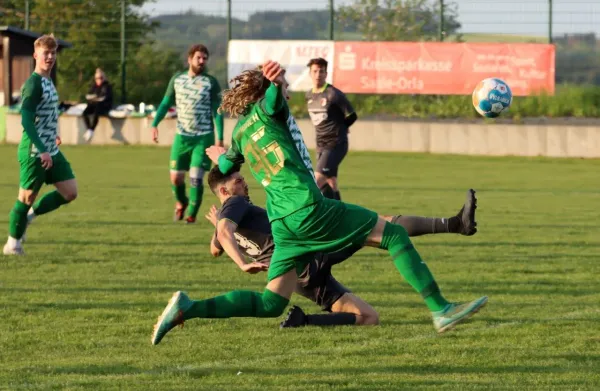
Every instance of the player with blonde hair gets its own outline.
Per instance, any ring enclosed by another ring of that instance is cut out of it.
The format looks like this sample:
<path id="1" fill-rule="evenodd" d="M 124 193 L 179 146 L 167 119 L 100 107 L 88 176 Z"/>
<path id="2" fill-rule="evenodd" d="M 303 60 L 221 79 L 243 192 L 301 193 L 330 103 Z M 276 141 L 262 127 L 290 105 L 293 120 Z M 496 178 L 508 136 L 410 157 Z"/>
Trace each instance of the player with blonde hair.
<path id="1" fill-rule="evenodd" d="M 24 234 L 28 225 L 35 217 L 51 212 L 72 201 L 77 197 L 77 184 L 69 162 L 59 150 L 57 141 L 58 135 L 58 95 L 51 78 L 51 71 L 56 61 L 58 44 L 53 35 L 43 35 L 34 42 L 34 52 L 33 56 L 36 61 L 35 70 L 25 83 L 22 89 L 21 121 L 24 131 L 18 150 L 18 159 L 20 167 L 20 186 L 16 203 L 10 213 L 9 222 L 9 237 L 3 249 L 4 255 L 24 255 L 22 244 Z M 46 194 L 34 205 L 39 191 L 44 183 L 54 185 L 56 189 Z"/>

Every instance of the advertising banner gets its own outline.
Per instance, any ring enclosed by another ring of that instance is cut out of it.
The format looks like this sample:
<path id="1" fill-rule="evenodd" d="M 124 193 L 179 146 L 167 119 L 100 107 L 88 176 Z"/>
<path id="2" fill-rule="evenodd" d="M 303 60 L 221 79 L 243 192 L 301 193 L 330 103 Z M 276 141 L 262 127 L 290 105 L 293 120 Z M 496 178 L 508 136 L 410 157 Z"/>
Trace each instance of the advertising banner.
<path id="1" fill-rule="evenodd" d="M 333 85 L 347 93 L 404 94 L 425 94 L 458 95 L 471 94 L 476 85 L 483 79 L 489 77 L 497 77 L 507 82 L 515 96 L 529 95 L 542 91 L 553 95 L 555 87 L 555 46 L 547 44 L 456 43 L 408 42 L 336 42 L 333 72 Z"/>

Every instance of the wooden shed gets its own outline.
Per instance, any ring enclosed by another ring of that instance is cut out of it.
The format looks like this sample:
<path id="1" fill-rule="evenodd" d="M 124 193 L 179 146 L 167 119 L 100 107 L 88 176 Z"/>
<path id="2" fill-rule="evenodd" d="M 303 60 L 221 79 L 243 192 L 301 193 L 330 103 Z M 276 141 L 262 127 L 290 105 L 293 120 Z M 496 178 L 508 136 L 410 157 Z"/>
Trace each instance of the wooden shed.
<path id="1" fill-rule="evenodd" d="M 32 72 L 34 68 L 33 49 L 34 41 L 43 34 L 36 33 L 11 26 L 0 26 L 0 106 L 10 106 L 14 103 L 13 93 L 19 93 L 20 89 Z M 57 39 L 59 45 L 58 51 L 72 46 L 70 43 Z M 56 79 L 57 62 L 52 71 L 52 79 L 56 85 Z"/>

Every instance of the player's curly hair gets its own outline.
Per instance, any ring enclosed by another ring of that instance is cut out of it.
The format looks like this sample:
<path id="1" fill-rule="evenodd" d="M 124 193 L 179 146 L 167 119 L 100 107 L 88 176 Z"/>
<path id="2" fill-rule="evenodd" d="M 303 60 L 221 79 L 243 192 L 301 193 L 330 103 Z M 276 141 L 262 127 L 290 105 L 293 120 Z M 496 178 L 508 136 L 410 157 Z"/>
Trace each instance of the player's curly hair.
<path id="1" fill-rule="evenodd" d="M 248 106 L 262 98 L 270 85 L 270 81 L 264 77 L 260 66 L 257 69 L 247 70 L 234 78 L 229 82 L 234 86 L 222 92 L 222 102 L 218 110 L 219 113 L 227 112 L 231 117 L 237 117 L 246 113 Z"/>

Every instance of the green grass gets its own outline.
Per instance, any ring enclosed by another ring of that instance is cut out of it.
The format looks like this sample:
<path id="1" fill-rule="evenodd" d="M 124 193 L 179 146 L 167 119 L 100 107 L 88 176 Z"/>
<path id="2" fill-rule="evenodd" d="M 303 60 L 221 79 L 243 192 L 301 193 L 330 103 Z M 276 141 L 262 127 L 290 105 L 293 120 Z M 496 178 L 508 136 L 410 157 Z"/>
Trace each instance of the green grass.
<path id="1" fill-rule="evenodd" d="M 428 313 L 419 296 L 402 280 L 386 253 L 367 249 L 334 269 L 336 277 L 380 311 L 380 327 L 310 328 L 280 331 L 277 319 L 192 320 L 167 335 L 159 346 L 150 345 L 152 326 L 174 290 L 184 290 L 193 298 L 204 298 L 233 289 L 263 290 L 266 275 L 244 276 L 227 258 L 213 259 L 208 253 L 209 223 L 201 220 L 195 227 L 171 223 L 172 201 L 168 179 L 168 149 L 146 147 L 64 147 L 64 151 L 76 171 L 81 195 L 73 204 L 37 220 L 30 228 L 25 258 L 0 257 L 0 389 L 13 390 L 327 390 L 478 389 L 598 389 L 600 352 L 600 281 L 600 191 L 597 186 L 600 161 L 359 153 L 351 152 L 340 169 L 341 189 L 345 200 L 389 213 L 448 216 L 459 210 L 467 187 L 477 188 L 479 233 L 470 238 L 447 235 L 414 238 L 415 243 L 449 299 L 465 301 L 486 293 L 491 298 L 486 309 L 447 335 L 436 336 Z M 17 190 L 18 176 L 15 146 L 0 146 L 0 194 L 4 210 L 0 222 L 4 227 Z M 264 203 L 262 192 L 249 177 L 254 202 Z M 313 312 L 318 308 L 297 295 L 291 300 Z M 201 214 L 216 200 L 207 192 Z"/>

